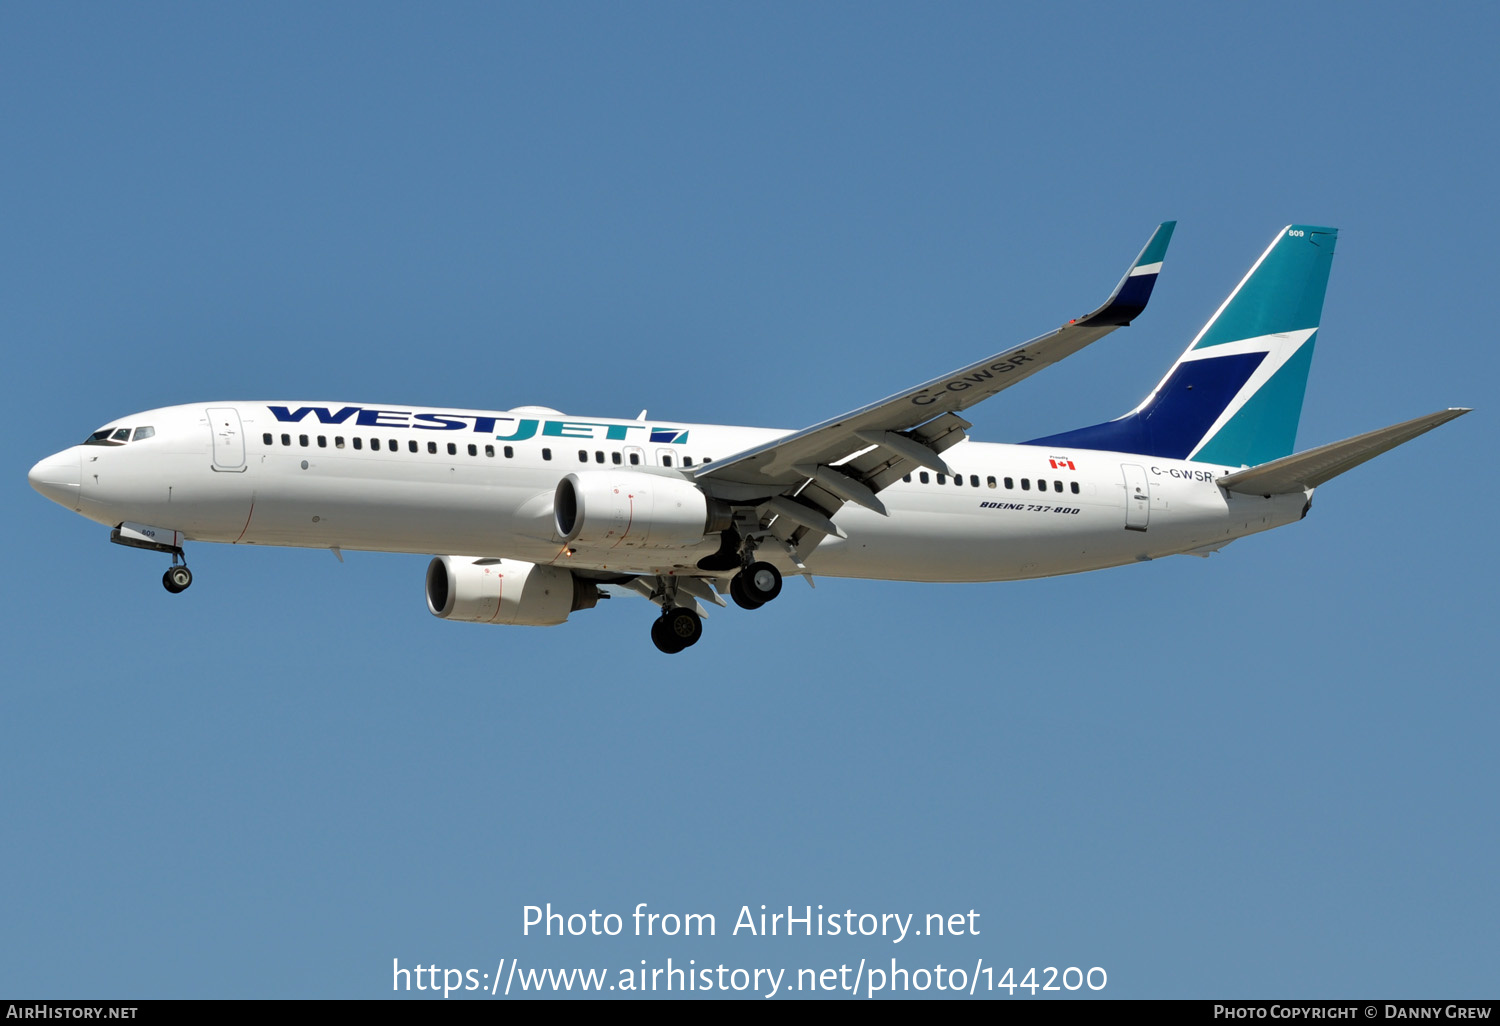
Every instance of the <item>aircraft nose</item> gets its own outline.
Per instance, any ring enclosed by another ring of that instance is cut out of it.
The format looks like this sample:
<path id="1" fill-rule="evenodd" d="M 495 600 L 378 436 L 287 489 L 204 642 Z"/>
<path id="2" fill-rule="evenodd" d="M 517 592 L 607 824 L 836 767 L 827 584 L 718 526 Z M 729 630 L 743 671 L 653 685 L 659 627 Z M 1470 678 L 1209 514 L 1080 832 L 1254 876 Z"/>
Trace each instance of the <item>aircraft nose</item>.
<path id="1" fill-rule="evenodd" d="M 45 458 L 33 466 L 27 476 L 32 487 L 47 498 L 70 509 L 78 509 L 81 492 L 81 457 L 76 449 L 70 449 Z"/>

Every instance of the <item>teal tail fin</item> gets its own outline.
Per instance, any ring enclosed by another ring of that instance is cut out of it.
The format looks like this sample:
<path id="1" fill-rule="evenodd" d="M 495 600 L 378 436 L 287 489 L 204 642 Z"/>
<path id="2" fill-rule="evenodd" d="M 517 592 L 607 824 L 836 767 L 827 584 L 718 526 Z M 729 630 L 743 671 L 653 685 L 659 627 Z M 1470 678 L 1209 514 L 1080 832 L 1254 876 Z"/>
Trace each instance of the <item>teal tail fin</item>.
<path id="1" fill-rule="evenodd" d="M 1234 466 L 1252 466 L 1292 454 L 1337 234 L 1336 229 L 1293 224 L 1282 230 L 1158 385 L 1136 409 L 1116 420 L 1034 440 L 1030 444 L 1126 452 Z"/>

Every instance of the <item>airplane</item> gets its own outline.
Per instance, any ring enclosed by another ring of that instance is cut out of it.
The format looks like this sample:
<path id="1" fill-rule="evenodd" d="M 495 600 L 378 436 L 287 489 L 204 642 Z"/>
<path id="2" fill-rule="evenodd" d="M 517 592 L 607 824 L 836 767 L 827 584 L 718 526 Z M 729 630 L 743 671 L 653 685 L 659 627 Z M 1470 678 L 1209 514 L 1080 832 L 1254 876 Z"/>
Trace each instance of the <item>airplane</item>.
<path id="1" fill-rule="evenodd" d="M 700 640 L 707 605 L 755 609 L 777 598 L 787 575 L 939 582 L 1005 581 L 1075 573 L 1179 554 L 1206 556 L 1236 539 L 1303 519 L 1317 487 L 1363 462 L 1469 411 L 1455 407 L 1297 453 L 1296 432 L 1337 235 L 1333 228 L 1294 224 L 1282 229 L 1161 380 L 1133 410 L 1113 420 L 1012 445 L 972 441 L 962 412 L 1129 324 L 1146 308 L 1176 224 L 1159 224 L 1104 304 L 1028 342 L 800 431 L 683 423 L 640 415 L 630 420 L 576 416 L 536 405 L 496 411 L 317 401 L 220 401 L 159 408 L 117 419 L 31 468 L 28 481 L 44 496 L 111 529 L 110 541 L 171 556 L 162 584 L 175 595 L 191 585 L 184 544 L 193 541 L 351 550 L 433 554 L 424 578 L 428 610 L 444 620 L 549 627 L 614 595 L 637 593 L 660 607 L 649 632 L 659 651 L 677 654 Z"/>

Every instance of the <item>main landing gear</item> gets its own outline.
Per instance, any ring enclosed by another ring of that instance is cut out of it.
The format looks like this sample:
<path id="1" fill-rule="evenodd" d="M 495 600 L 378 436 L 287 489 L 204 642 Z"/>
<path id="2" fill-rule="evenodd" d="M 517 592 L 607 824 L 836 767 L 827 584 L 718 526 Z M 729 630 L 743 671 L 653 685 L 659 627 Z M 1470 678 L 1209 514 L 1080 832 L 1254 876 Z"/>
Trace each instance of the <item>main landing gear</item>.
<path id="1" fill-rule="evenodd" d="M 782 592 L 783 576 L 773 563 L 754 559 L 757 536 L 726 530 L 720 551 L 698 562 L 699 570 L 724 572 L 739 564 L 742 568 L 730 581 L 728 589 L 731 598 L 741 608 L 753 610 L 775 599 Z M 663 612 L 652 624 L 650 633 L 653 642 L 661 652 L 675 654 L 695 644 L 702 636 L 702 621 L 692 597 L 684 598 L 688 605 L 679 604 L 679 593 L 724 603 L 707 591 L 704 581 L 661 576 L 648 596 L 662 606 Z"/>
<path id="2" fill-rule="evenodd" d="M 653 642 L 661 652 L 675 654 L 696 643 L 702 636 L 702 622 L 697 612 L 689 608 L 678 606 L 665 609 L 662 614 L 652 625 L 650 633 Z"/>
<path id="3" fill-rule="evenodd" d="M 782 576 L 775 566 L 767 562 L 758 561 L 750 563 L 730 581 L 730 595 L 737 605 L 746 609 L 756 609 L 777 597 L 782 590 Z"/>
<path id="4" fill-rule="evenodd" d="M 675 598 L 665 601 L 663 614 L 653 622 L 650 633 L 652 641 L 661 652 L 675 654 L 695 644 L 702 636 L 703 629 L 701 617 L 693 608 L 673 604 Z M 731 580 L 729 588 L 731 597 L 742 608 L 755 609 L 775 598 L 782 589 L 782 575 L 772 564 L 765 562 L 752 562 Z"/>

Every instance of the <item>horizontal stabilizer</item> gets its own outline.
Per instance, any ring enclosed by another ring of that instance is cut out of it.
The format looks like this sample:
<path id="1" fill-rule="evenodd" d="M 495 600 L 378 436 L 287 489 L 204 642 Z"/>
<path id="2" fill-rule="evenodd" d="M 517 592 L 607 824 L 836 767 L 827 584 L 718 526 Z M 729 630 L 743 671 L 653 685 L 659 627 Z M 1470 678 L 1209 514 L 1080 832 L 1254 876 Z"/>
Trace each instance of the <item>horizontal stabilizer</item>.
<path id="1" fill-rule="evenodd" d="M 1270 495 L 1294 493 L 1318 486 L 1366 461 L 1470 411 L 1466 408 L 1452 408 L 1268 462 L 1256 467 L 1219 478 L 1216 483 L 1227 490 L 1245 494 Z"/>

